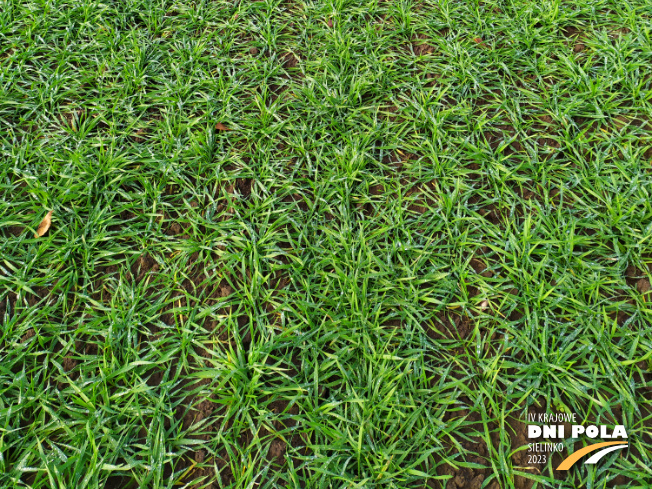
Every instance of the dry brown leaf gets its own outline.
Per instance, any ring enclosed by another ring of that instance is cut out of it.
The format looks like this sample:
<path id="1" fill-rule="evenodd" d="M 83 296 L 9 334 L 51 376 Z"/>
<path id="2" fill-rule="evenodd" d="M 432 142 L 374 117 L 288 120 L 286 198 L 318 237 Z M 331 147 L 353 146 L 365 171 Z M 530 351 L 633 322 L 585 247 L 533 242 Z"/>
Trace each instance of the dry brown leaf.
<path id="1" fill-rule="evenodd" d="M 479 45 L 485 48 L 488 48 L 488 46 L 484 43 L 482 38 L 478 37 L 476 37 L 475 39 L 474 37 L 474 42 Z"/>
<path id="2" fill-rule="evenodd" d="M 333 23 L 332 19 L 329 19 L 327 24 L 329 28 L 332 28 L 333 27 Z"/>
<path id="3" fill-rule="evenodd" d="M 35 238 L 38 238 L 44 235 L 49 229 L 51 225 L 51 217 L 53 212 L 54 211 L 50 210 L 45 217 L 41 222 L 38 227 L 35 234 Z"/>
<path id="4" fill-rule="evenodd" d="M 229 131 L 230 129 L 222 123 L 218 122 L 215 127 L 216 127 L 216 129 L 223 131 Z"/>

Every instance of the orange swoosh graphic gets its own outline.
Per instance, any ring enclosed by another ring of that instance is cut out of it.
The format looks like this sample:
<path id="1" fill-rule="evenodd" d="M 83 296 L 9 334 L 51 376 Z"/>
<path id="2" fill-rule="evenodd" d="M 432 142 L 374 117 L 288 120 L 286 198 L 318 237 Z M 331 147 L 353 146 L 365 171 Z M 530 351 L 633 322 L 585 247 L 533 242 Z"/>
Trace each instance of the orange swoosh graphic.
<path id="1" fill-rule="evenodd" d="M 587 446 L 581 449 L 564 459 L 560 465 L 555 470 L 567 470 L 571 468 L 580 458 L 589 453 L 604 447 L 618 444 L 627 445 L 627 442 L 621 441 L 614 442 L 607 442 L 599 443 Z"/>

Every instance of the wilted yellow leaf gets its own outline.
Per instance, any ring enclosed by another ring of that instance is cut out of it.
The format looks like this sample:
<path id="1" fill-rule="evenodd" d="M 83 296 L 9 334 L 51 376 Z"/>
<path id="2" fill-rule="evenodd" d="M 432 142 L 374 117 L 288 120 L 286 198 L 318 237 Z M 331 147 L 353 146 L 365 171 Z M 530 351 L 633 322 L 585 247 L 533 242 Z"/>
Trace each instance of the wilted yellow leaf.
<path id="1" fill-rule="evenodd" d="M 49 229 L 51 225 L 51 217 L 53 212 L 54 211 L 50 210 L 45 217 L 41 222 L 38 227 L 35 234 L 35 238 L 38 238 L 44 235 Z"/>

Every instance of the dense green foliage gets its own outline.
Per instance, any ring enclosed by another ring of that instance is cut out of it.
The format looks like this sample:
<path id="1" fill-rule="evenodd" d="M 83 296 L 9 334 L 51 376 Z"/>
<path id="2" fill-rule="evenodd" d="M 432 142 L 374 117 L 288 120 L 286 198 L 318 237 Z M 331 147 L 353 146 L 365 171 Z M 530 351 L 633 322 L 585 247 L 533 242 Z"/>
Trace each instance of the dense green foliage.
<path id="1" fill-rule="evenodd" d="M 68 488 L 107 487 L 511 488 L 650 487 L 652 411 L 652 203 L 652 4 L 643 0 L 314 2 L 292 1 L 234 2 L 200 0 L 0 1 L 0 487 Z M 595 466 L 578 466 L 567 474 L 554 473 L 555 464 L 527 465 L 521 421 L 527 412 L 576 412 L 581 420 L 625 424 L 631 445 Z M 54 212 L 50 232 L 35 240 L 34 230 L 50 208 Z"/>

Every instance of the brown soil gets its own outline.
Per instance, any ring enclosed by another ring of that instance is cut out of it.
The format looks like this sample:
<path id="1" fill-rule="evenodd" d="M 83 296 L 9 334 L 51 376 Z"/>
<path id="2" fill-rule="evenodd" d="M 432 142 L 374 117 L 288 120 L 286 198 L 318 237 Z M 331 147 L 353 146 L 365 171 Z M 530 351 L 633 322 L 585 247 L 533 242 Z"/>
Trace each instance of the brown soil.
<path id="1" fill-rule="evenodd" d="M 107 480 L 105 485 L 105 489 L 130 489 L 136 485 L 136 483 L 133 479 L 120 476 L 110 476 Z"/>
<path id="2" fill-rule="evenodd" d="M 64 359 L 62 365 L 65 372 L 69 372 L 73 370 L 77 365 L 77 362 L 71 355 L 67 355 Z"/>
<path id="3" fill-rule="evenodd" d="M 511 450 L 513 451 L 530 443 L 531 441 L 527 436 L 527 423 L 519 419 L 512 417 L 506 420 L 506 429 L 511 442 Z M 516 453 L 512 457 L 513 466 L 518 468 L 519 471 L 536 475 L 540 475 L 544 464 L 534 463 L 528 463 L 529 454 L 525 449 Z M 515 489 L 531 489 L 535 481 L 522 476 L 515 476 L 514 481 Z M 530 409 L 530 412 L 538 412 L 534 409 Z M 571 429 L 569 425 L 566 429 Z"/>
<path id="4" fill-rule="evenodd" d="M 21 343 L 25 343 L 31 338 L 35 337 L 36 335 L 35 329 L 31 328 L 21 337 Z"/>
<path id="5" fill-rule="evenodd" d="M 135 282 L 141 282 L 146 275 L 155 273 L 159 270 L 159 265 L 152 256 L 147 253 L 143 253 L 136 261 L 131 268 L 131 275 L 135 278 Z"/>
<path id="6" fill-rule="evenodd" d="M 136 130 L 134 134 L 132 136 L 133 141 L 137 143 L 143 143 L 147 141 L 148 128 L 141 128 L 137 130 Z"/>
<path id="7" fill-rule="evenodd" d="M 436 320 L 433 321 L 433 327 L 427 328 L 428 335 L 434 339 L 455 339 L 459 338 L 464 339 L 473 331 L 474 327 L 472 318 L 453 312 L 442 311 L 436 314 Z"/>
<path id="8" fill-rule="evenodd" d="M 483 432 L 480 415 L 463 408 L 458 412 L 448 411 L 444 416 L 444 422 L 450 422 L 456 418 L 463 418 L 472 425 L 461 429 L 462 432 L 467 433 L 468 438 L 457 438 L 462 448 L 461 452 L 451 443 L 448 447 L 445 460 L 464 461 L 485 466 L 485 469 L 462 467 L 455 468 L 452 464 L 444 463 L 437 467 L 437 476 L 452 476 L 445 482 L 440 484 L 441 489 L 481 489 L 486 478 L 490 476 L 492 471 L 487 461 L 489 454 L 488 448 L 483 438 L 479 436 L 470 436 L 474 430 Z M 499 489 L 499 483 L 494 480 L 485 487 L 489 489 Z"/>
<path id="9" fill-rule="evenodd" d="M 582 31 L 575 27 L 569 27 L 563 30 L 564 36 L 568 39 L 567 46 L 572 47 L 573 53 L 580 53 L 585 50 L 585 42 L 586 38 Z"/>
<path id="10" fill-rule="evenodd" d="M 297 56 L 296 56 L 292 53 L 285 53 L 285 54 L 281 56 L 281 62 L 284 68 L 289 69 L 296 68 L 299 64 L 299 60 Z"/>
<path id="11" fill-rule="evenodd" d="M 421 56 L 433 53 L 436 48 L 428 43 L 428 37 L 424 34 L 418 34 L 412 42 L 412 50 L 416 56 Z"/>
<path id="12" fill-rule="evenodd" d="M 432 208 L 436 203 L 432 196 L 438 194 L 439 189 L 435 181 L 424 183 L 414 185 L 406 194 L 408 196 L 414 195 L 416 197 L 408 209 L 419 214 L 423 214 L 427 211 L 428 207 Z"/>

